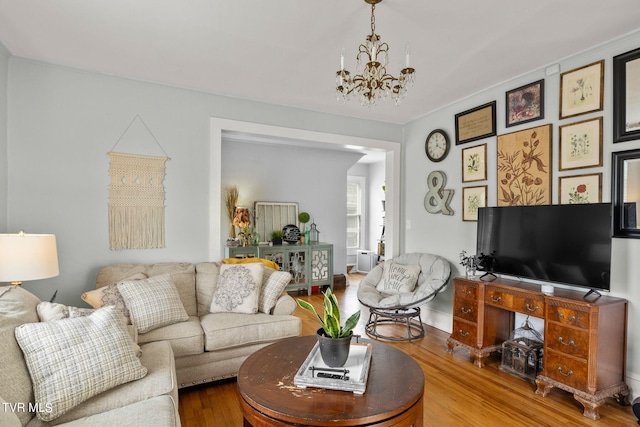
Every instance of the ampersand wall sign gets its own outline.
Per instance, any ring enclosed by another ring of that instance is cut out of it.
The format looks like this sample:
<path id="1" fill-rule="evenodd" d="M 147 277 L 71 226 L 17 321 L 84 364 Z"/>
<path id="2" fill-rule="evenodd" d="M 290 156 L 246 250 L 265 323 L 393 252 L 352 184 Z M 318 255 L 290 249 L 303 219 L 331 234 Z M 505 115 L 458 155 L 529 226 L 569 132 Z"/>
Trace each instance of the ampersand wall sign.
<path id="1" fill-rule="evenodd" d="M 453 215 L 453 211 L 449 205 L 453 195 L 454 191 L 450 190 L 444 189 L 446 182 L 446 174 L 442 171 L 433 171 L 428 175 L 427 180 L 428 191 L 424 199 L 424 205 L 427 212 L 433 214 L 441 213 L 445 215 Z"/>

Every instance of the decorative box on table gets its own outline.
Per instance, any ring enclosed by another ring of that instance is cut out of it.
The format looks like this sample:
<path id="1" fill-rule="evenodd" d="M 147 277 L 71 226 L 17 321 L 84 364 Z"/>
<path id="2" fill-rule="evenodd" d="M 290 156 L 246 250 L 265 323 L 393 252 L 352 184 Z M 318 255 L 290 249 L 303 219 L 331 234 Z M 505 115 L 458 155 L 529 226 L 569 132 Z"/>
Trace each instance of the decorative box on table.
<path id="1" fill-rule="evenodd" d="M 517 329 L 512 332 L 508 341 L 503 342 L 502 347 L 502 363 L 498 369 L 526 380 L 535 384 L 535 378 L 542 369 L 543 363 L 543 337 L 531 326 L 528 317 L 523 326 Z"/>
<path id="2" fill-rule="evenodd" d="M 344 366 L 339 368 L 329 368 L 323 361 L 319 349 L 319 345 L 317 341 L 313 348 L 307 357 L 294 378 L 294 384 L 300 388 L 313 387 L 345 391 L 351 391 L 356 394 L 363 394 L 365 391 L 369 372 L 372 349 L 372 345 L 364 343 L 351 343 L 348 359 Z"/>

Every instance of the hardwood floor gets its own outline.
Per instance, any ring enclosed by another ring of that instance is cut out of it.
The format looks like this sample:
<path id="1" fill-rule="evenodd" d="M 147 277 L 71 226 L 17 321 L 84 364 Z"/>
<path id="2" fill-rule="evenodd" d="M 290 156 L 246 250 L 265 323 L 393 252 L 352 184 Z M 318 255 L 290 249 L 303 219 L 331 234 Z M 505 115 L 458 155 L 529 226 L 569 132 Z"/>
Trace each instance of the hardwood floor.
<path id="1" fill-rule="evenodd" d="M 633 426 L 638 424 L 630 406 L 622 407 L 611 398 L 600 408 L 601 420 L 593 421 L 582 416 L 582 406 L 569 394 L 554 388 L 546 398 L 536 395 L 534 385 L 499 370 L 500 360 L 499 355 L 492 355 L 483 369 L 475 367 L 467 353 L 460 348 L 452 354 L 447 353 L 446 342 L 449 334 L 434 328 L 426 327 L 427 333 L 424 337 L 411 343 L 388 343 L 407 353 L 419 363 L 425 373 L 425 393 L 424 402 L 425 426 L 548 426 L 552 427 L 587 426 Z M 180 390 L 179 412 L 183 427 L 199 427 L 203 426 L 232 427 L 243 426 L 243 421 L 235 379 Z M 335 292 L 340 302 L 343 315 L 349 315 L 358 309 L 362 309 L 361 321 L 355 332 L 364 336 L 364 326 L 369 312 L 357 301 L 357 283 L 361 275 L 350 275 L 347 290 Z M 302 335 L 313 335 L 318 327 L 317 321 L 308 312 L 298 309 L 296 313 L 303 320 Z M 317 293 L 309 297 L 305 295 L 292 295 L 310 301 L 320 313 L 323 297 Z"/>

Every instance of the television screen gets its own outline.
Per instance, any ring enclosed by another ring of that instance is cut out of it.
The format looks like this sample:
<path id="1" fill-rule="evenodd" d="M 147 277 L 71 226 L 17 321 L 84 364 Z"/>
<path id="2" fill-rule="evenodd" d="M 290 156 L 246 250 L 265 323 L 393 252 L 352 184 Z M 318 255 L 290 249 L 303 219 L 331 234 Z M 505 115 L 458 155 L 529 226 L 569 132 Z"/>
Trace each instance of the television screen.
<path id="1" fill-rule="evenodd" d="M 494 207 L 480 208 L 478 215 L 477 244 L 477 254 L 490 254 L 495 251 L 496 261 L 493 272 L 520 277 L 603 290 L 610 290 L 611 240 L 611 204 L 598 204 L 526 206 L 518 207 Z"/>

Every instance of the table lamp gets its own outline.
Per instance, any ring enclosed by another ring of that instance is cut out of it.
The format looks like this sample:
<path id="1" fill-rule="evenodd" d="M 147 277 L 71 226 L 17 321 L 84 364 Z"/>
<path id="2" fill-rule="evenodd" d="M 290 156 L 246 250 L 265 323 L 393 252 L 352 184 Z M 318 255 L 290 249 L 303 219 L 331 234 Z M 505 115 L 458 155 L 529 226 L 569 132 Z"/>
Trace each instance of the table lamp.
<path id="1" fill-rule="evenodd" d="M 59 269 L 55 235 L 49 234 L 26 234 L 22 231 L 17 234 L 0 234 L 0 282 L 9 282 L 13 285 L 19 285 L 24 281 L 43 279 L 59 275 Z"/>

